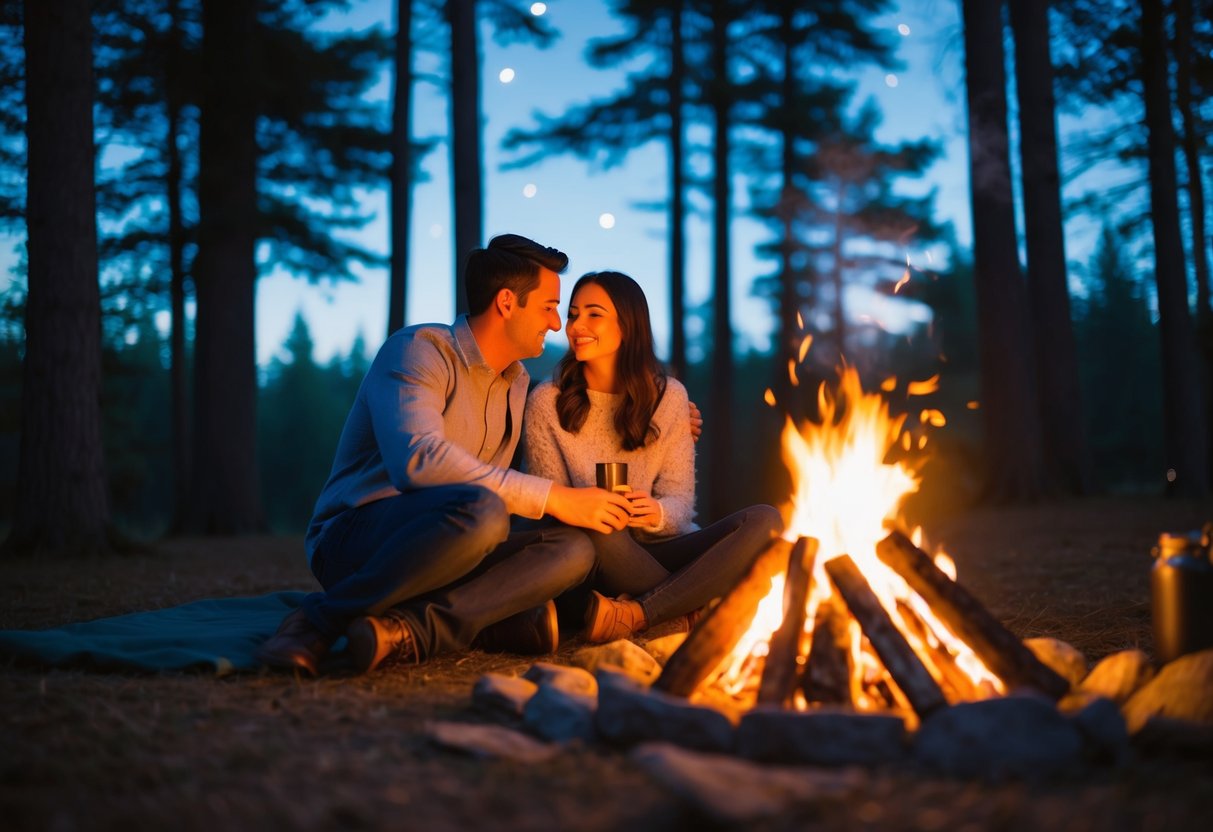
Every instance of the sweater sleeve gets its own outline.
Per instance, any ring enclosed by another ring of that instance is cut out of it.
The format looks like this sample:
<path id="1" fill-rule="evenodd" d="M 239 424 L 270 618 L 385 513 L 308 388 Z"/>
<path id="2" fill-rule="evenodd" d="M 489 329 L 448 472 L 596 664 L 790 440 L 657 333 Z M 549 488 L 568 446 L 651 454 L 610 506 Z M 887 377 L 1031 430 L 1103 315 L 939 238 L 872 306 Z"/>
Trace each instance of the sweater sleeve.
<path id="1" fill-rule="evenodd" d="M 524 422 L 524 467 L 527 473 L 566 486 L 573 485 L 557 440 L 557 432 L 560 428 L 555 408 L 556 390 L 549 381 L 537 386 L 528 397 Z"/>
<path id="2" fill-rule="evenodd" d="M 660 503 L 663 515 L 661 525 L 650 534 L 657 536 L 666 536 L 683 533 L 692 527 L 694 515 L 695 481 L 695 449 L 690 430 L 689 400 L 685 387 L 672 378 L 667 381 L 667 389 L 659 410 L 662 416 L 658 423 L 662 434 L 658 439 L 665 447 L 661 465 L 654 478 L 652 496 Z"/>

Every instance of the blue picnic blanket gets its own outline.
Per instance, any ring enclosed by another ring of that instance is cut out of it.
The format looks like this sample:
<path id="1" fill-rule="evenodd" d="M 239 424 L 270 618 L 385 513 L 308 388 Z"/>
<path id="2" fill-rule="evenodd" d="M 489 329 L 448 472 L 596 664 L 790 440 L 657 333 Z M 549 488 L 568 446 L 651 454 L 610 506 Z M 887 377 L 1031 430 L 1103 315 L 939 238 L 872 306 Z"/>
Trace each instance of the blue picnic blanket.
<path id="1" fill-rule="evenodd" d="M 260 596 L 207 599 L 168 608 L 68 624 L 57 628 L 33 631 L 0 630 L 0 657 L 9 657 L 46 666 L 129 671 L 203 671 L 222 676 L 232 672 L 255 670 L 260 666 L 253 655 L 258 646 L 275 631 L 284 617 L 299 605 L 306 593 L 298 591 L 283 591 Z"/>

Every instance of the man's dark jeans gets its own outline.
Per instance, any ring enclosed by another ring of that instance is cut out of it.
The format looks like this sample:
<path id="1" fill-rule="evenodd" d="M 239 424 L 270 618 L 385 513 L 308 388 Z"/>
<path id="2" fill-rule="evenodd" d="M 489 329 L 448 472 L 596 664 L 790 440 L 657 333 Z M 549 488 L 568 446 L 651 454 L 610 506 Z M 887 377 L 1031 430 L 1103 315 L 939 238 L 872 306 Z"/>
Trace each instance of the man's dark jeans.
<path id="1" fill-rule="evenodd" d="M 504 502 L 491 491 L 471 485 L 448 485 L 416 490 L 347 510 L 326 527 L 315 548 L 311 566 L 324 591 L 308 595 L 301 605 L 310 622 L 332 638 L 343 633 L 350 620 L 362 615 L 379 615 L 394 607 L 410 625 L 417 640 L 419 658 L 467 648 L 481 629 L 513 614 L 541 604 L 583 581 L 594 566 L 594 549 L 583 531 L 558 524 L 512 533 Z"/>

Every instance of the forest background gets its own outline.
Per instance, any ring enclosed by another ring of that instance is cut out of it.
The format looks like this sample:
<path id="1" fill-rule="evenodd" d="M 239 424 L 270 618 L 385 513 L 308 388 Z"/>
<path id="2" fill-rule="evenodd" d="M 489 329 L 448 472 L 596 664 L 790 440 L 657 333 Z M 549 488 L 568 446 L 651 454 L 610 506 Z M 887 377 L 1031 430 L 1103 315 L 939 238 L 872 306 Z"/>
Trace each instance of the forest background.
<path id="1" fill-rule="evenodd" d="M 606 4 L 618 32 L 591 39 L 583 61 L 591 69 L 613 70 L 622 82 L 556 112 L 537 96 L 488 154 L 483 146 L 483 87 L 502 77 L 483 61 L 483 42 L 550 45 L 580 2 L 284 0 L 230 6 L 194 0 L 4 4 L 0 38 L 0 231 L 21 240 L 0 318 L 0 520 L 13 548 L 107 548 L 115 529 L 138 538 L 166 533 L 300 532 L 329 467 L 340 427 L 371 354 L 390 330 L 431 316 L 415 300 L 441 291 L 458 309 L 461 290 L 455 264 L 493 233 L 522 230 L 577 255 L 578 242 L 543 237 L 542 229 L 484 228 L 485 193 L 508 170 L 539 170 L 554 159 L 617 176 L 633 153 L 653 153 L 663 162 L 646 198 L 630 197 L 656 230 L 663 261 L 649 263 L 645 284 L 663 296 L 663 357 L 702 406 L 709 428 L 700 447 L 700 514 L 709 519 L 750 501 L 780 502 L 789 493 L 777 443 L 784 417 L 814 418 L 818 388 L 844 360 L 887 394 L 926 469 L 922 506 L 1132 490 L 1207 495 L 1210 481 L 1209 211 L 1203 198 L 1213 143 L 1213 10 L 1205 0 L 961 2 L 954 30 L 934 33 L 956 59 L 939 63 L 938 82 L 963 92 L 972 244 L 962 243 L 931 179 L 956 137 L 936 134 L 888 140 L 880 102 L 859 93 L 856 79 L 874 69 L 892 86 L 899 65 L 897 5 L 882 0 L 618 0 Z M 379 329 L 318 361 L 314 341 L 330 315 L 299 316 L 274 356 L 258 365 L 255 343 L 255 281 L 285 272 L 320 288 L 364 277 L 372 269 L 389 274 Z M 419 268 L 408 249 L 434 218 L 411 203 L 429 161 L 445 151 L 451 190 L 450 259 Z M 86 138 L 87 181 L 48 180 L 31 148 L 62 161 Z M 446 123 L 412 119 L 422 88 L 446 99 Z M 88 76 L 70 88 L 39 65 L 74 58 Z M 1067 257 L 1065 229 L 1098 227 L 1083 259 Z M 76 129 L 41 132 L 40 112 L 61 107 L 77 116 Z M 755 298 L 770 322 L 757 338 L 738 298 Z M 392 24 L 345 28 L 371 7 Z M 909 382 L 939 376 L 938 392 L 913 396 Z M 74 403 L 41 392 L 55 381 L 71 388 Z M 531 375 L 542 378 L 560 349 L 551 345 Z M 888 318 L 870 315 L 864 298 L 880 298 Z M 387 240 L 379 245 L 358 231 L 379 227 Z M 47 499 L 63 488 L 94 496 Z M 72 375 L 95 364 L 95 380 Z"/>

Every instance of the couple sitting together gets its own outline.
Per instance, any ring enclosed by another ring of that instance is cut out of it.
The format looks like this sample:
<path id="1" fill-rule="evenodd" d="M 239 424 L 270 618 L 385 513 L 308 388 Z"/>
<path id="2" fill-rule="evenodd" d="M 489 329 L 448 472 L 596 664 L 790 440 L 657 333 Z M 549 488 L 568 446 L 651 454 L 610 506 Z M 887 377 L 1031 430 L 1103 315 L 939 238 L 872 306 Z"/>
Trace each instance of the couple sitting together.
<path id="1" fill-rule="evenodd" d="M 258 659 L 269 667 L 315 673 L 334 642 L 344 634 L 356 669 L 365 673 L 388 662 L 421 662 L 434 655 L 471 647 L 536 655 L 558 647 L 557 596 L 565 613 L 583 613 L 587 642 L 615 640 L 697 610 L 729 589 L 782 524 L 772 507 L 755 505 L 699 530 L 693 522 L 694 452 L 688 393 L 656 361 L 647 302 L 637 282 L 617 272 L 587 273 L 574 287 L 567 314 L 568 351 L 550 380 L 527 394 L 529 377 L 519 360 L 541 355 L 547 331 L 559 331 L 560 276 L 568 256 L 518 235 L 501 235 L 470 255 L 465 269 L 468 313 L 449 326 L 423 323 L 390 335 L 371 365 L 343 428 L 330 476 L 320 495 L 306 539 L 309 566 L 324 590 L 309 594 L 258 651 Z M 630 491 L 621 495 L 595 486 L 595 463 L 627 462 Z M 509 468 L 522 433 L 525 404 L 525 473 Z"/>

